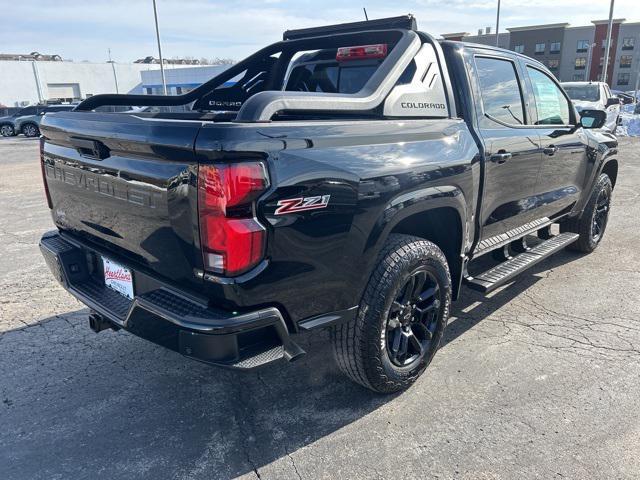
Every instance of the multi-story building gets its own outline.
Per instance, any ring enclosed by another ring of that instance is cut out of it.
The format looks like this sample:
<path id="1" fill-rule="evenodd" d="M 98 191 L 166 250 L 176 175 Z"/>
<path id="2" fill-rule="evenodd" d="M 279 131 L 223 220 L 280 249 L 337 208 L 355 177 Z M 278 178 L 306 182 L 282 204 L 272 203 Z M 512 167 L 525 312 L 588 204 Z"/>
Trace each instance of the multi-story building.
<path id="1" fill-rule="evenodd" d="M 525 54 L 542 62 L 562 81 L 602 80 L 608 28 L 608 20 L 594 20 L 591 25 L 572 27 L 567 23 L 563 23 L 507 28 L 507 32 L 498 34 L 498 46 Z M 610 55 L 606 75 L 606 81 L 614 90 L 634 90 L 640 71 L 640 22 L 631 23 L 621 19 L 613 19 Z M 488 27 L 484 33 L 481 29 L 477 35 L 470 35 L 466 32 L 442 35 L 443 38 L 492 45 L 496 45 L 496 37 Z"/>

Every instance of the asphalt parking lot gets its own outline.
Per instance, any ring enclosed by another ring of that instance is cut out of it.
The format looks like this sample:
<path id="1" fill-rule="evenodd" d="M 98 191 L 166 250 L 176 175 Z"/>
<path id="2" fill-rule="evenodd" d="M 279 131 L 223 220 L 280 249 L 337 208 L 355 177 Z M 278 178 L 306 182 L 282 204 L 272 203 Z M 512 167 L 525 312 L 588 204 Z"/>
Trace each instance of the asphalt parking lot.
<path id="1" fill-rule="evenodd" d="M 87 326 L 86 309 L 54 282 L 36 246 L 41 234 L 52 227 L 41 184 L 37 141 L 21 138 L 0 139 L 0 418 L 0 479 L 62 479 L 129 478 L 168 479 L 257 478 L 264 479 L 371 478 L 516 479 L 535 478 L 608 479 L 638 478 L 640 471 L 640 259 L 640 140 L 621 138 L 621 168 L 606 238 L 595 254 L 584 256 L 563 251 L 487 298 L 467 290 L 455 309 L 442 347 L 427 373 L 407 392 L 394 396 L 377 396 L 351 383 L 336 372 L 324 332 L 301 340 L 309 355 L 294 364 L 279 364 L 245 374 L 205 366 L 122 332 L 93 333 Z"/>

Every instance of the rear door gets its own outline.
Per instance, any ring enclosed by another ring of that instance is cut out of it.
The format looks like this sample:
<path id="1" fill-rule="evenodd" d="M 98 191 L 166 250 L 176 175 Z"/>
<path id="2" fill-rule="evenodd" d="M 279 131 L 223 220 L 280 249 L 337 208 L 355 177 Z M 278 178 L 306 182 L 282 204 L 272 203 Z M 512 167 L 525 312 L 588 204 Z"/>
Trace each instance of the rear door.
<path id="1" fill-rule="evenodd" d="M 542 164 L 533 199 L 533 206 L 543 215 L 550 218 L 568 212 L 580 197 L 587 176 L 586 153 L 586 139 L 570 101 L 553 77 L 533 63 L 524 62 L 530 96 L 529 101 L 532 119 L 540 136 L 542 152 Z"/>
<path id="2" fill-rule="evenodd" d="M 485 173 L 480 224 L 482 229 L 481 241 L 519 227 L 540 216 L 532 206 L 535 187 L 541 164 L 541 156 L 538 131 L 529 127 L 523 92 L 523 85 L 517 61 L 508 55 L 498 55 L 492 54 L 476 53 L 470 64 L 475 71 L 471 77 L 474 84 L 478 127 L 484 144 L 485 152 Z"/>

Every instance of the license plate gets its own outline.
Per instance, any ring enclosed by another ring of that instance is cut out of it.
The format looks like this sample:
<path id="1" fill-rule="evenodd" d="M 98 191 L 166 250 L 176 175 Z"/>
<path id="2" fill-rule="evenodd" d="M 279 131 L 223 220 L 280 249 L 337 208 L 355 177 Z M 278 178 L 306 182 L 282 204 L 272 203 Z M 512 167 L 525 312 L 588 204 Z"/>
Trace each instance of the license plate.
<path id="1" fill-rule="evenodd" d="M 115 262 L 102 256 L 105 285 L 126 297 L 133 300 L 134 295 L 132 274 L 130 270 Z"/>

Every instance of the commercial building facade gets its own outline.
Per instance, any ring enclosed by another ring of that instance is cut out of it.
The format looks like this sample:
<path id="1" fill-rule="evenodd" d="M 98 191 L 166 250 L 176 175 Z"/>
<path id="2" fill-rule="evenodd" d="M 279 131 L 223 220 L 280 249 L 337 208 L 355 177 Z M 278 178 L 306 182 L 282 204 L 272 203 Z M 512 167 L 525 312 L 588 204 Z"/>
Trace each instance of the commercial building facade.
<path id="1" fill-rule="evenodd" d="M 564 23 L 507 28 L 507 32 L 499 34 L 498 45 L 529 56 L 542 62 L 562 81 L 602 80 L 608 28 L 608 20 L 596 20 L 587 26 L 571 27 L 568 23 Z M 607 71 L 606 80 L 612 89 L 625 91 L 634 89 L 640 72 L 640 22 L 628 22 L 624 19 L 614 19 L 612 28 L 610 56 Z M 465 32 L 441 35 L 444 38 L 491 45 L 496 45 L 496 35 L 487 30 L 476 35 L 471 35 Z"/>
<path id="2" fill-rule="evenodd" d="M 55 101 L 78 101 L 93 95 L 104 93 L 142 93 L 141 72 L 158 69 L 160 65 L 146 64 L 97 63 L 79 63 L 60 61 L 13 61 L 0 61 L 0 105 L 15 107 Z"/>

